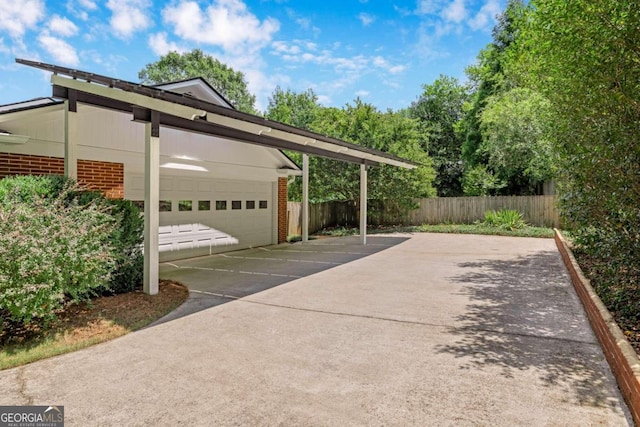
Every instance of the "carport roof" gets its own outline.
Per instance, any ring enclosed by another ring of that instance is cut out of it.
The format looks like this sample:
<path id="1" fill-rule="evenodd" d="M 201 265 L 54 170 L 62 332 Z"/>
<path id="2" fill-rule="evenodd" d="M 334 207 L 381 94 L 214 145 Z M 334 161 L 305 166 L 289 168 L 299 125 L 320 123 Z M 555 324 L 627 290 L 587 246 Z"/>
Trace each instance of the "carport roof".
<path id="1" fill-rule="evenodd" d="M 125 81 L 110 77 L 50 64 L 16 58 L 17 63 L 52 72 L 53 97 L 131 113 L 136 121 L 153 122 L 159 125 L 280 149 L 288 149 L 308 154 L 321 156 L 354 163 L 373 165 L 386 164 L 410 169 L 417 168 L 417 163 L 377 150 L 346 142 L 342 140 L 301 129 L 262 117 L 242 112 L 188 96 L 146 85 Z"/>

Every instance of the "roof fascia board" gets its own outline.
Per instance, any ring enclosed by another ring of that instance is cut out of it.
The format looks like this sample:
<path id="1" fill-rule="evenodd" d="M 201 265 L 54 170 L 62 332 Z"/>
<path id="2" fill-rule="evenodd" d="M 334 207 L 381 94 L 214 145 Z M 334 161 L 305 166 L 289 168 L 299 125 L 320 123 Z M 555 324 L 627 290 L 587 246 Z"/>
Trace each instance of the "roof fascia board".
<path id="1" fill-rule="evenodd" d="M 154 98 L 144 95 L 132 92 L 125 91 L 68 78 L 64 78 L 56 75 L 52 75 L 51 80 L 52 84 L 103 97 L 113 99 L 127 103 L 131 105 L 138 105 L 150 109 L 184 118 L 191 119 L 204 116 L 207 112 L 182 105 Z"/>
<path id="2" fill-rule="evenodd" d="M 101 96 L 75 90 L 76 94 L 76 102 L 87 104 L 120 112 L 131 113 L 132 109 L 131 104 L 110 98 L 106 98 Z M 53 85 L 53 95 L 60 98 L 67 99 L 69 98 L 69 90 L 75 91 L 74 89 L 70 89 L 56 85 Z"/>

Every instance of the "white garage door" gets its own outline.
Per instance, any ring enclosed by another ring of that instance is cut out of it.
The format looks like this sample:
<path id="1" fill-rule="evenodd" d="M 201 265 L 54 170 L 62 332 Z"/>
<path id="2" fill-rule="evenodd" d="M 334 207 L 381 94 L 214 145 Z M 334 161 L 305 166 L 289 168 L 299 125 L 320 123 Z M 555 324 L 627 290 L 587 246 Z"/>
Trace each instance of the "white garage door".
<path id="1" fill-rule="evenodd" d="M 224 251 L 271 244 L 273 227 L 272 183 L 226 180 L 209 180 L 177 176 L 163 176 L 160 183 L 160 225 L 159 248 L 161 261 L 199 256 Z M 138 186 L 142 177 L 134 177 L 132 184 Z"/>

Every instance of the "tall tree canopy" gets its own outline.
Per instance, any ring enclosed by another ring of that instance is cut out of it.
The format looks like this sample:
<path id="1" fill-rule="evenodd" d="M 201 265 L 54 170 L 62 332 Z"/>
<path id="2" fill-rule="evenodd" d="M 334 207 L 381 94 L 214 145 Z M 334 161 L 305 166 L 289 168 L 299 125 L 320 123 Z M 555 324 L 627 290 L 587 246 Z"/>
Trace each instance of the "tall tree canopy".
<path id="1" fill-rule="evenodd" d="M 497 23 L 493 31 L 493 41 L 479 53 L 477 63 L 466 70 L 471 84 L 472 94 L 464 107 L 463 119 L 458 122 L 456 129 L 462 140 L 462 157 L 465 163 L 464 190 L 467 195 L 506 194 L 512 195 L 541 193 L 543 182 L 554 178 L 554 168 L 552 151 L 547 134 L 548 102 L 545 97 L 531 88 L 519 88 L 520 77 L 510 65 L 514 58 L 512 51 L 526 23 L 527 8 L 521 0 L 509 0 L 504 12 L 497 17 Z"/>
<path id="2" fill-rule="evenodd" d="M 485 107 L 480 115 L 481 122 L 482 142 L 479 149 L 487 158 L 487 166 L 504 185 L 509 194 L 525 193 L 538 194 L 542 185 L 555 176 L 555 158 L 549 138 L 547 125 L 550 118 L 550 110 L 549 101 L 537 92 L 527 88 L 517 88 L 488 98 Z"/>
<path id="3" fill-rule="evenodd" d="M 161 57 L 158 61 L 148 64 L 139 72 L 138 76 L 144 84 L 158 84 L 190 78 L 202 77 L 217 90 L 238 110 L 249 113 L 256 113 L 255 105 L 256 97 L 249 92 L 243 73 L 235 70 L 197 48 L 189 52 L 183 53 L 171 52 Z"/>
<path id="4" fill-rule="evenodd" d="M 277 86 L 270 97 L 269 102 L 265 116 L 270 119 L 291 125 L 302 129 L 311 130 L 311 125 L 317 119 L 318 112 L 321 107 L 318 102 L 318 97 L 311 88 L 304 92 L 297 93 L 289 89 L 285 90 Z"/>
<path id="5" fill-rule="evenodd" d="M 458 129 L 464 140 L 462 151 L 466 161 L 472 166 L 481 163 L 486 160 L 479 149 L 482 141 L 482 134 L 480 130 L 480 114 L 486 103 L 487 98 L 498 93 L 511 89 L 510 80 L 506 77 L 504 71 L 507 58 L 507 52 L 516 39 L 522 25 L 525 8 L 523 0 L 509 0 L 503 13 L 497 16 L 497 23 L 492 32 L 493 40 L 478 55 L 477 63 L 467 68 L 466 72 L 473 89 L 473 94 L 465 108 L 465 116 Z"/>
<path id="6" fill-rule="evenodd" d="M 389 111 L 383 113 L 373 106 L 358 99 L 342 108 L 323 107 L 318 104 L 316 95 L 311 90 L 300 93 L 276 88 L 269 101 L 269 105 L 265 115 L 268 118 L 361 145 L 385 151 L 422 164 L 415 170 L 406 170 L 387 165 L 371 168 L 369 172 L 369 199 L 386 200 L 388 208 L 391 204 L 400 209 L 410 206 L 415 198 L 434 196 L 432 184 L 434 173 L 431 160 L 423 148 L 426 144 L 419 122 L 402 114 Z M 359 166 L 316 156 L 310 156 L 310 200 L 316 202 L 334 200 L 357 201 L 359 197 Z M 293 198 L 300 199 L 299 185 L 292 188 Z"/>
<path id="7" fill-rule="evenodd" d="M 422 164 L 416 170 L 409 170 L 387 165 L 371 168 L 369 175 L 369 195 L 371 199 L 384 200 L 396 204 L 398 208 L 407 208 L 413 204 L 414 199 L 436 195 L 432 186 L 434 175 L 431 159 L 423 149 L 423 135 L 417 121 L 390 111 L 381 112 L 371 105 L 356 99 L 353 104 L 348 104 L 341 109 L 324 107 L 314 125 L 315 131 L 350 142 L 391 153 Z M 342 200 L 359 200 L 359 165 L 342 163 L 318 158 L 316 166 L 312 172 L 316 184 L 324 197 Z"/>
<path id="8" fill-rule="evenodd" d="M 428 137 L 423 139 L 424 148 L 433 160 L 437 174 L 435 184 L 439 196 L 458 196 L 462 195 L 461 179 L 464 169 L 463 163 L 461 159 L 461 140 L 455 130 L 456 123 L 462 118 L 463 106 L 468 96 L 466 88 L 459 83 L 457 79 L 442 75 L 431 84 L 423 85 L 423 92 L 408 110 L 410 116 L 419 120 Z"/>
<path id="9" fill-rule="evenodd" d="M 616 311 L 628 313 L 636 318 L 640 317 L 640 300 L 637 295 L 640 272 L 640 168 L 640 123 L 638 119 L 640 112 L 640 9 L 636 0 L 532 0 L 527 26 L 518 42 L 517 68 L 526 78 L 527 84 L 544 95 L 550 102 L 553 139 L 560 158 L 562 211 L 567 226 L 574 227 L 579 241 L 594 258 L 594 268 L 614 278 L 616 282 L 602 289 L 601 297 Z"/>

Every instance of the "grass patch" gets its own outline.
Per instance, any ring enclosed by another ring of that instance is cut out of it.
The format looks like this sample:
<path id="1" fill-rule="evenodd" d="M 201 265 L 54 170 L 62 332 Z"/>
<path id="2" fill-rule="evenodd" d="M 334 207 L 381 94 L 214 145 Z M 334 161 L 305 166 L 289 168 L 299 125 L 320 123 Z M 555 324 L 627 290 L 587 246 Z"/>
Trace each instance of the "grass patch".
<path id="1" fill-rule="evenodd" d="M 554 233 L 552 228 L 526 226 L 516 229 L 507 229 L 500 227 L 489 226 L 484 224 L 442 224 L 438 225 L 421 225 L 416 227 L 418 231 L 422 232 L 445 233 L 470 234 L 491 235 L 522 237 L 553 238 Z"/>
<path id="2" fill-rule="evenodd" d="M 177 308 L 188 297 L 188 290 L 182 285 L 167 281 L 161 281 L 158 295 L 153 296 L 147 295 L 140 290 L 117 295 L 100 297 L 84 303 L 68 307 L 59 317 L 58 321 L 49 330 L 26 329 L 4 339 L 5 343 L 0 350 L 0 370 L 19 366 L 53 356 L 71 352 L 110 340 L 146 326 Z"/>
<path id="3" fill-rule="evenodd" d="M 496 235 L 502 236 L 523 237 L 550 238 L 554 237 L 553 229 L 544 227 L 524 226 L 521 228 L 511 230 L 501 227 L 491 226 L 481 223 L 475 224 L 445 224 L 431 225 L 425 224 L 417 226 L 387 226 L 371 227 L 367 229 L 368 234 L 378 234 L 398 232 L 421 232 L 442 233 L 465 234 Z M 356 235 L 360 234 L 358 228 L 344 227 L 326 228 L 316 234 L 337 237 Z"/>

